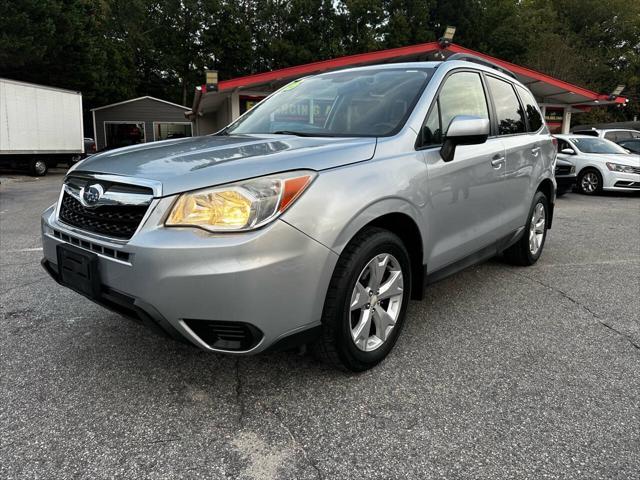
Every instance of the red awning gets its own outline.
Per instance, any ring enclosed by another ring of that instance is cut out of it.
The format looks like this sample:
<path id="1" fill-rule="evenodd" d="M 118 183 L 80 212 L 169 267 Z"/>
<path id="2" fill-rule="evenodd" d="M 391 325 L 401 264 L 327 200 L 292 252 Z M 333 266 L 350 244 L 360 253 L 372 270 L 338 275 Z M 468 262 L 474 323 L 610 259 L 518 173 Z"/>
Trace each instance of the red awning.
<path id="1" fill-rule="evenodd" d="M 529 88 L 540 103 L 565 105 L 580 109 L 609 104 L 624 104 L 627 100 L 623 97 L 616 97 L 606 94 L 601 94 L 536 71 L 454 44 L 442 46 L 435 42 L 421 44 L 340 57 L 236 78 L 219 82 L 217 92 L 207 92 L 205 85 L 198 87 L 193 112 L 197 112 L 200 106 L 201 96 L 228 94 L 234 91 L 258 91 L 262 89 L 271 91 L 288 82 L 303 76 L 350 67 L 390 63 L 417 61 L 441 60 L 455 53 L 463 53 L 483 58 L 511 71 L 524 84 Z"/>

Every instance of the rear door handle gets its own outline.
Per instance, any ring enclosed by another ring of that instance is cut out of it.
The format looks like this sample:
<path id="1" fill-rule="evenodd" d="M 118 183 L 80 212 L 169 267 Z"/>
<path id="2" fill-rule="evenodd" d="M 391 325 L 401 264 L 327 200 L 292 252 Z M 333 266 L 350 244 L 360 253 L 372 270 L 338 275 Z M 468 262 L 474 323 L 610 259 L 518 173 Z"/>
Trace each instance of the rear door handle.
<path id="1" fill-rule="evenodd" d="M 541 148 L 539 147 L 534 147 L 530 150 L 534 157 L 535 156 L 537 157 L 539 153 Z"/>
<path id="2" fill-rule="evenodd" d="M 491 164 L 494 169 L 500 169 L 502 165 L 504 162 L 505 158 L 503 155 L 497 154 L 495 155 L 494 155 L 491 161 Z"/>

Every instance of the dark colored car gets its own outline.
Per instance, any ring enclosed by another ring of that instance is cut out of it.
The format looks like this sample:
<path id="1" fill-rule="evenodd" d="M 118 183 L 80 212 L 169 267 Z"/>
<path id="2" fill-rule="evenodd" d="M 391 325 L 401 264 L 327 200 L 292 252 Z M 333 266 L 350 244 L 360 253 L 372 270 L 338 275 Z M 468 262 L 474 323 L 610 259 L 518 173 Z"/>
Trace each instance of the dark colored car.
<path id="1" fill-rule="evenodd" d="M 96 153 L 97 149 L 95 140 L 92 138 L 85 137 L 84 140 L 84 153 L 85 157 Z"/>
<path id="2" fill-rule="evenodd" d="M 560 196 L 573 190 L 576 184 L 576 168 L 574 164 L 569 161 L 558 158 L 556 161 L 555 172 L 555 177 L 557 185 L 557 191 L 556 195 Z"/>

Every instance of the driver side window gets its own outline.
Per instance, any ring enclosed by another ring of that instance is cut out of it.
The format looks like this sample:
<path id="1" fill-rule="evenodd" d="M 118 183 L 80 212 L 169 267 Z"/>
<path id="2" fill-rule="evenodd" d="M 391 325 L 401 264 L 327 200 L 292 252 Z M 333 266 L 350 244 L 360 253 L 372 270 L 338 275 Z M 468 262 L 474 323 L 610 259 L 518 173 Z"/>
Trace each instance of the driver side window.
<path id="1" fill-rule="evenodd" d="M 482 118 L 489 118 L 487 102 L 480 74 L 472 72 L 457 72 L 448 77 L 431 109 L 422 129 L 422 148 L 441 144 L 451 121 L 456 115 L 470 115 Z"/>

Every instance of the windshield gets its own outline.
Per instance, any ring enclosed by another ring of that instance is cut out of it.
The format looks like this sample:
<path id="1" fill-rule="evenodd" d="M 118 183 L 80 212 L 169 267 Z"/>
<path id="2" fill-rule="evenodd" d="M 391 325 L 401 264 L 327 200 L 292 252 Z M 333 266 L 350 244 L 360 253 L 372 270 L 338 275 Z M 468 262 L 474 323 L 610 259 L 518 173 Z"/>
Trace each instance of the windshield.
<path id="1" fill-rule="evenodd" d="M 262 102 L 222 132 L 226 134 L 294 134 L 306 136 L 361 136 L 374 137 L 394 134 L 403 126 L 431 75 L 434 69 L 399 69 L 362 70 L 338 72 L 301 79 L 290 83 Z"/>
<path id="2" fill-rule="evenodd" d="M 575 137 L 570 140 L 581 152 L 593 154 L 626 154 L 627 152 L 622 148 L 616 144 L 610 141 L 598 138 L 577 138 Z"/>

